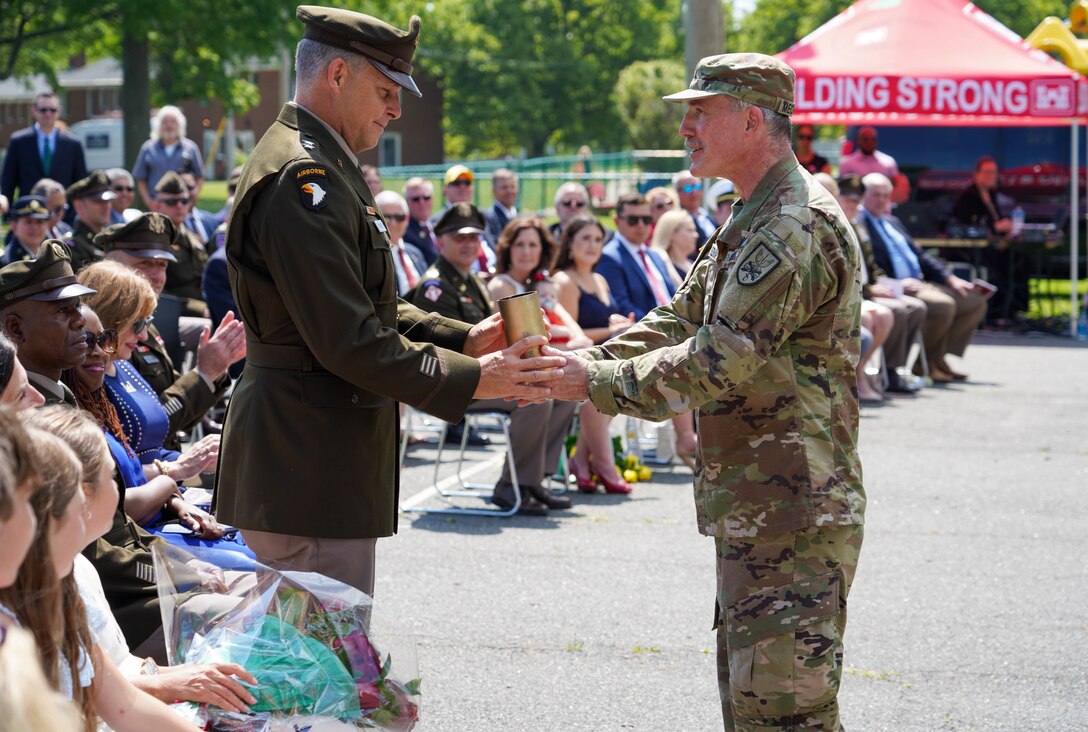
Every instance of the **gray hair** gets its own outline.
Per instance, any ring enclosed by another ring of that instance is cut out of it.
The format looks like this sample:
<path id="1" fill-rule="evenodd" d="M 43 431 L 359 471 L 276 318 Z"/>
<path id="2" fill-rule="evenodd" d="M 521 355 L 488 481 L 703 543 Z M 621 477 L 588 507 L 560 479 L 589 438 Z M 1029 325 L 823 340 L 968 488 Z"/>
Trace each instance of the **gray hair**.
<path id="1" fill-rule="evenodd" d="M 403 191 L 406 196 L 409 189 L 420 188 L 429 189 L 432 196 L 434 192 L 434 183 L 426 178 L 415 176 L 406 180 L 403 187 Z"/>
<path id="2" fill-rule="evenodd" d="M 688 170 L 681 170 L 674 174 L 671 180 L 671 183 L 674 188 L 678 188 L 679 181 L 689 178 L 698 180 L 697 176 L 695 176 Z"/>
<path id="3" fill-rule="evenodd" d="M 866 191 L 876 188 L 883 189 L 890 192 L 894 187 L 892 182 L 888 177 L 881 173 L 877 172 L 873 172 L 866 175 L 862 178 L 862 183 Z"/>
<path id="4" fill-rule="evenodd" d="M 152 124 L 151 139 L 155 140 L 159 139 L 159 132 L 161 123 L 164 118 L 168 116 L 172 116 L 178 121 L 178 135 L 179 139 L 185 138 L 187 134 L 187 120 L 180 108 L 174 105 L 163 105 L 153 119 Z"/>
<path id="5" fill-rule="evenodd" d="M 554 204 L 558 206 L 563 198 L 569 193 L 577 193 L 581 195 L 588 205 L 590 200 L 588 192 L 584 185 L 576 182 L 567 182 L 560 185 L 556 191 Z"/>
<path id="6" fill-rule="evenodd" d="M 29 194 L 39 196 L 46 198 L 58 192 L 66 193 L 66 188 L 56 180 L 47 178 L 43 178 L 36 183 Z"/>
<path id="7" fill-rule="evenodd" d="M 131 173 L 127 170 L 123 168 L 111 168 L 105 171 L 111 183 L 123 180 L 131 184 L 134 183 L 134 179 Z"/>
<path id="8" fill-rule="evenodd" d="M 754 107 L 760 110 L 764 123 L 768 129 L 769 135 L 773 140 L 790 142 L 791 124 L 789 117 L 764 107 L 730 96 L 728 97 L 732 111 L 739 112 Z"/>
<path id="9" fill-rule="evenodd" d="M 397 206 L 403 213 L 408 213 L 408 206 L 407 202 L 403 196 L 396 192 L 391 190 L 382 190 L 375 198 L 376 205 L 380 208 L 384 206 Z"/>
<path id="10" fill-rule="evenodd" d="M 346 51 L 342 49 L 310 39 L 302 38 L 297 45 L 295 57 L 296 89 L 309 86 L 316 82 L 319 77 L 336 58 L 342 58 L 349 67 L 353 73 L 359 73 L 364 64 L 368 63 L 364 56 Z"/>

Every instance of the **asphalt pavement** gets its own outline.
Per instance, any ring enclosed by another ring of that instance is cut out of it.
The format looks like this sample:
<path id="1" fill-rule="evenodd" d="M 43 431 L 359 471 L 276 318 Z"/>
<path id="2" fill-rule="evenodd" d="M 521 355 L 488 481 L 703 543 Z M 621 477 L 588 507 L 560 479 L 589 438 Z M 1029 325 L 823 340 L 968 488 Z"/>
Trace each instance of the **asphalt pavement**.
<path id="1" fill-rule="evenodd" d="M 846 729 L 870 731 L 1088 731 L 1088 451 L 1088 349 L 1067 339 L 979 336 L 960 366 L 972 375 L 967 383 L 926 389 L 917 396 L 862 408 L 860 443 L 868 498 L 866 537 L 850 601 L 841 707 Z M 690 471 L 679 465 L 659 469 L 629 497 L 573 494 L 574 508 L 539 519 L 402 514 L 399 535 L 378 543 L 377 624 L 413 636 L 423 679 L 423 732 L 510 730 L 721 730 L 711 627 L 714 595 L 713 543 L 695 530 Z M 440 506 L 431 489 L 435 451 L 432 444 L 410 447 L 402 476 L 403 498 L 413 505 Z M 497 479 L 500 449 L 470 450 L 468 470 L 485 483 Z M 439 480 L 448 485 L 451 470 L 443 464 Z"/>

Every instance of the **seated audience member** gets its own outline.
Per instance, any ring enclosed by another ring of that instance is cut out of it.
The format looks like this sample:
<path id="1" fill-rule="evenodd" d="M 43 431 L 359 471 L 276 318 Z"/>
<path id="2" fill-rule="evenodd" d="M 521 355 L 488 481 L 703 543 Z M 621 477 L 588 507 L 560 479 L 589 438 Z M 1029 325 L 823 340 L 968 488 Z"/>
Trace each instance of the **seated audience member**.
<path id="1" fill-rule="evenodd" d="M 443 181 L 443 192 L 446 203 L 442 210 L 432 216 L 431 223 L 435 225 L 449 207 L 462 202 L 472 203 L 474 196 L 474 173 L 464 165 L 457 164 L 447 169 Z"/>
<path id="2" fill-rule="evenodd" d="M 665 187 L 655 187 L 646 192 L 645 196 L 651 207 L 651 213 L 653 220 L 653 224 L 655 227 L 662 215 L 669 211 L 680 208 L 679 199 L 674 189 Z"/>
<path id="3" fill-rule="evenodd" d="M 478 255 L 481 239 L 486 223 L 481 213 L 472 204 L 462 203 L 450 207 L 436 224 L 435 230 L 440 238 L 441 254 L 432 267 L 428 269 L 412 297 L 412 303 L 424 310 L 469 323 L 478 323 L 492 313 L 493 307 L 485 285 L 471 270 L 472 263 Z M 519 513 L 526 515 L 546 515 L 549 509 L 569 508 L 571 504 L 567 496 L 554 496 L 544 485 L 544 479 L 557 465 L 575 407 L 574 403 L 553 401 L 521 407 L 502 399 L 471 401 L 469 409 L 489 409 L 510 413 L 510 436 L 518 481 L 523 492 Z M 516 503 L 507 460 L 491 500 L 501 508 L 509 508 Z"/>
<path id="4" fill-rule="evenodd" d="M 819 155 L 812 149 L 815 136 L 814 127 L 810 124 L 795 125 L 795 155 L 801 165 L 811 174 L 821 173 L 830 174 L 831 168 L 829 160 Z"/>
<path id="5" fill-rule="evenodd" d="M 104 171 L 96 170 L 86 177 L 69 186 L 66 193 L 76 212 L 76 217 L 71 234 L 64 241 L 71 249 L 73 269 L 78 272 L 87 265 L 102 258 L 102 252 L 93 243 L 94 236 L 108 225 L 111 202 L 115 196 L 112 190 L 108 177 Z"/>
<path id="6" fill-rule="evenodd" d="M 179 431 L 191 429 L 214 406 L 230 385 L 228 367 L 245 357 L 244 326 L 229 311 L 222 318 L 213 336 L 202 330 L 197 340 L 195 368 L 183 375 L 178 373 L 153 322 L 147 326 L 146 337 L 141 339 L 131 357 L 131 363 L 157 394 L 170 418 L 170 428 L 166 446 L 177 450 L 175 435 Z M 168 218 L 158 213 L 145 213 L 125 224 L 111 226 L 97 236 L 94 243 L 105 251 L 105 260 L 118 262 L 147 278 L 156 296 L 161 295 L 166 281 L 166 267 L 174 258 L 172 247 L 176 229 Z"/>
<path id="7" fill-rule="evenodd" d="M 1016 202 L 998 190 L 999 173 L 997 163 L 992 157 L 984 156 L 977 161 L 971 184 L 961 192 L 955 203 L 952 213 L 953 222 L 968 226 L 985 228 L 992 240 L 984 251 L 988 278 L 1002 290 L 988 302 L 988 313 L 991 320 L 1002 324 L 1028 309 L 1029 303 L 1028 277 L 1023 256 L 1009 245 L 1012 228 L 1011 212 Z"/>
<path id="8" fill-rule="evenodd" d="M 420 177 L 412 177 L 405 182 L 403 193 L 408 205 L 410 216 L 404 238 L 406 243 L 414 245 L 421 251 L 428 266 L 438 258 L 438 243 L 430 220 L 434 207 L 434 186 L 432 182 Z"/>
<path id="9" fill-rule="evenodd" d="M 175 666 L 153 667 L 154 661 L 133 656 L 107 601 L 97 571 L 84 555 L 76 555 L 73 572 L 79 592 L 87 611 L 88 624 L 94 643 L 137 688 L 164 702 L 187 701 L 210 704 L 235 712 L 246 712 L 255 699 L 233 675 L 255 685 L 257 680 L 237 664 L 182 664 Z M 114 511 L 121 497 L 113 477 L 115 468 L 111 451 L 102 430 L 86 412 L 59 407 L 37 411 L 30 419 L 30 424 L 62 439 L 75 453 L 82 467 L 82 486 L 86 503 L 84 543 L 92 543 L 110 530 Z"/>
<path id="10" fill-rule="evenodd" d="M 378 168 L 371 165 L 360 166 L 360 171 L 365 181 L 373 196 L 376 196 L 383 191 L 382 177 Z"/>
<path id="11" fill-rule="evenodd" d="M 837 182 L 838 193 L 836 197 L 846 216 L 851 221 L 857 236 L 861 252 L 860 263 L 863 298 L 890 309 L 894 322 L 883 344 L 888 381 L 885 393 L 912 395 L 917 391 L 899 375 L 898 369 L 905 366 L 910 347 L 925 324 L 927 308 L 923 301 L 905 294 L 898 296 L 891 287 L 879 281 L 886 277 L 883 269 L 876 265 L 868 230 L 860 216 L 860 202 L 865 189 L 859 176 L 846 176 Z"/>
<path id="12" fill-rule="evenodd" d="M 162 450 L 161 444 L 152 444 L 155 436 L 165 431 L 166 416 L 154 395 L 134 371 L 124 374 L 118 373 L 128 364 L 123 359 L 125 342 L 135 343 L 131 324 L 119 333 L 115 328 L 103 328 L 92 305 L 84 305 L 88 331 L 95 339 L 95 345 L 82 364 L 61 376 L 76 395 L 78 406 L 92 416 L 106 434 L 110 449 L 123 481 L 125 511 L 139 525 L 149 527 L 158 521 L 164 511 L 171 517 L 175 516 L 199 538 L 214 539 L 221 537 L 224 531 L 210 515 L 185 501 L 178 484 L 214 467 L 218 454 L 219 435 L 209 435 L 184 454 Z M 100 304 L 106 314 L 116 307 L 116 303 L 106 302 Z M 117 394 L 124 387 L 126 395 Z"/>
<path id="13" fill-rule="evenodd" d="M 28 379 L 26 370 L 18 359 L 15 346 L 7 336 L 0 332 L 0 405 L 5 406 L 17 412 L 42 406 L 45 400 L 41 393 L 31 385 Z"/>
<path id="14" fill-rule="evenodd" d="M 0 266 L 22 261 L 34 259 L 39 248 L 46 239 L 51 216 L 45 200 L 42 196 L 28 195 L 16 199 L 10 214 L 11 225 L 6 240 L 4 253 L 0 262 Z"/>
<path id="15" fill-rule="evenodd" d="M 962 357 L 974 331 L 985 315 L 986 299 L 975 286 L 951 274 L 939 261 L 925 253 L 914 243 L 902 222 L 890 214 L 892 183 L 881 173 L 871 173 L 863 178 L 864 192 L 862 216 L 871 240 L 876 264 L 902 283 L 904 292 L 925 302 L 928 310 L 924 332 L 925 348 L 931 377 L 937 384 L 964 379 L 967 375 L 955 372 L 945 359 L 947 353 Z"/>
<path id="16" fill-rule="evenodd" d="M 222 208 L 214 214 L 214 218 L 215 230 L 217 235 L 214 240 L 215 245 L 213 249 L 217 250 L 223 246 L 223 241 L 225 238 L 225 225 L 233 208 L 236 192 L 240 179 L 243 168 L 242 166 L 237 166 L 232 169 L 227 181 L 226 192 L 227 190 L 227 198 Z M 221 227 L 223 236 L 219 236 Z"/>
<path id="17" fill-rule="evenodd" d="M 654 308 L 668 303 L 676 290 L 669 272 L 670 266 L 647 245 L 651 230 L 652 218 L 649 204 L 640 193 L 627 193 L 618 197 L 614 219 L 618 231 L 604 248 L 596 269 L 608 282 L 612 294 L 621 312 L 633 312 L 637 321 Z"/>
<path id="18" fill-rule="evenodd" d="M 492 301 L 517 294 L 524 293 L 536 274 L 548 271 L 554 261 L 556 244 L 541 221 L 535 217 L 527 216 L 512 220 L 503 230 L 497 240 L 495 274 L 487 284 Z"/>
<path id="19" fill-rule="evenodd" d="M 155 211 L 167 217 L 174 225 L 176 236 L 173 247 L 174 261 L 168 263 L 166 271 L 166 283 L 161 292 L 187 301 L 186 313 L 192 316 L 202 317 L 206 306 L 202 300 L 201 279 L 208 255 L 204 242 L 184 225 L 189 215 L 191 199 L 187 188 L 180 175 L 168 170 L 155 187 L 155 196 L 152 206 Z"/>
<path id="20" fill-rule="evenodd" d="M 485 234 L 486 241 L 494 248 L 505 227 L 510 221 L 518 216 L 518 211 L 516 207 L 519 191 L 519 183 L 517 175 L 512 171 L 506 168 L 499 168 L 492 173 L 491 182 L 494 201 L 491 207 L 483 212 L 487 223 Z"/>
<path id="21" fill-rule="evenodd" d="M 192 173 L 183 172 L 178 174 L 184 183 L 190 199 L 188 206 L 189 212 L 184 221 L 183 226 L 200 238 L 207 251 L 211 252 L 214 248 L 214 234 L 220 223 L 217 213 L 204 210 L 198 207 L 199 196 L 201 189 Z"/>
<path id="22" fill-rule="evenodd" d="M 685 210 L 673 210 L 665 213 L 658 221 L 654 228 L 651 244 L 653 250 L 669 263 L 668 273 L 675 289 L 679 287 L 690 270 L 693 256 L 697 251 L 698 238 L 699 234 L 692 216 Z"/>
<path id="23" fill-rule="evenodd" d="M 569 221 L 577 216 L 589 214 L 590 198 L 585 186 L 577 182 L 565 182 L 557 188 L 554 200 L 556 213 L 559 221 L 549 226 L 549 232 L 557 242 L 560 238 L 563 230 Z M 605 233 L 606 241 L 610 235 L 610 233 L 606 228 Z"/>
<path id="24" fill-rule="evenodd" d="M 71 702 L 50 686 L 41 667 L 38 653 L 33 636 L 18 627 L 19 620 L 0 610 L 0 728 L 13 731 L 47 730 L 51 732 L 75 732 L 85 727 L 79 723 L 77 711 Z M 10 409 L 0 408 L 0 534 L 3 538 L 3 549 L 0 553 L 0 590 L 10 587 L 16 580 L 20 568 L 34 540 L 35 522 L 31 500 L 38 488 L 38 473 L 35 454 L 25 427 Z"/>
<path id="25" fill-rule="evenodd" d="M 840 163 L 840 176 L 855 175 L 862 177 L 874 172 L 885 175 L 893 185 L 891 201 L 895 203 L 902 203 L 910 198 L 910 180 L 900 172 L 896 160 L 891 156 L 877 149 L 878 137 L 877 130 L 869 125 L 859 129 L 856 136 L 857 149 L 843 158 Z"/>
<path id="26" fill-rule="evenodd" d="M 142 213 L 133 206 L 136 190 L 134 177 L 125 168 L 112 168 L 105 171 L 110 181 L 111 189 L 115 195 L 111 203 L 111 207 L 109 225 L 125 223 Z"/>
<path id="27" fill-rule="evenodd" d="M 136 732 L 150 729 L 195 732 L 198 728 L 181 719 L 169 707 L 134 687 L 95 643 L 88 628 L 86 612 L 72 575 L 74 560 L 85 542 L 85 498 L 81 486 L 83 471 L 77 456 L 60 438 L 32 426 L 28 429 L 41 482 L 31 501 L 37 526 L 31 546 L 12 587 L 0 589 L 0 611 L 33 634 L 44 672 L 54 688 L 73 701 L 82 716 L 84 729 L 94 729 L 99 717 L 117 732 Z"/>
<path id="28" fill-rule="evenodd" d="M 9 264 L 0 269 L 0 323 L 5 334 L 17 346 L 19 359 L 31 384 L 41 393 L 47 404 L 63 402 L 75 407 L 75 399 L 68 387 L 60 383 L 61 372 L 82 362 L 88 352 L 79 298 L 95 291 L 78 283 L 71 267 L 68 248 L 58 241 L 49 240 L 38 250 L 36 259 Z"/>
<path id="29" fill-rule="evenodd" d="M 394 191 L 381 191 L 375 198 L 375 204 L 385 219 L 392 248 L 392 255 L 397 281 L 397 292 L 399 297 L 406 297 L 409 292 L 417 286 L 420 278 L 427 268 L 427 262 L 422 252 L 417 247 L 405 241 L 405 233 L 408 227 L 409 211 L 409 204 L 402 196 Z"/>
<path id="30" fill-rule="evenodd" d="M 731 217 L 733 202 L 737 200 L 738 194 L 732 181 L 725 179 L 720 179 L 710 186 L 708 190 L 708 201 L 714 205 L 714 218 L 720 228 L 727 225 Z"/>
<path id="31" fill-rule="evenodd" d="M 713 234 L 718 226 L 707 210 L 703 206 L 703 183 L 688 171 L 680 171 L 673 176 L 673 186 L 676 190 L 681 209 L 688 213 L 696 226 L 697 234 L 696 250 L 701 249 L 703 245 Z"/>
<path id="32" fill-rule="evenodd" d="M 45 238 L 64 239 L 66 234 L 72 231 L 72 226 L 67 223 L 64 218 L 69 208 L 68 200 L 65 187 L 55 180 L 48 178 L 43 178 L 37 182 L 29 193 L 44 198 L 50 214 Z"/>

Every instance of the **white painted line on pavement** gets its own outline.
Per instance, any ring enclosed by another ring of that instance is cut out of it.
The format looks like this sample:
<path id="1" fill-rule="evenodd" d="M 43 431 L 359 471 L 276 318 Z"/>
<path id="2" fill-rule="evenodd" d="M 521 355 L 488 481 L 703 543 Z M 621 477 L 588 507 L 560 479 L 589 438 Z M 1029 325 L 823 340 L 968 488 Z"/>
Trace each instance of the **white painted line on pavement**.
<path id="1" fill-rule="evenodd" d="M 469 479 L 474 476 L 485 471 L 501 465 L 505 457 L 505 450 L 502 454 L 484 461 L 469 469 L 462 471 L 461 475 L 462 479 Z M 431 486 L 401 502 L 401 511 L 415 507 L 439 494 L 435 486 Z M 457 485 L 459 481 L 455 474 L 439 481 L 437 487 L 443 490 Z"/>

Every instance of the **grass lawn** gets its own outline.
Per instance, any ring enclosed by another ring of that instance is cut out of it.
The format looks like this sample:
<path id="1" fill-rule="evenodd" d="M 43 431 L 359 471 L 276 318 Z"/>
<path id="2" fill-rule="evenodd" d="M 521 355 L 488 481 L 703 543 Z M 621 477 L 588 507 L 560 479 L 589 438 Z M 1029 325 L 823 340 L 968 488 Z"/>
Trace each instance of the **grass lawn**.
<path id="1" fill-rule="evenodd" d="M 1028 318 L 1040 318 L 1068 316 L 1070 312 L 1070 303 L 1071 283 L 1070 279 L 1031 279 L 1030 284 L 1030 291 L 1032 295 Z M 1080 302 L 1088 291 L 1088 280 L 1080 279 L 1078 283 L 1078 294 Z"/>

